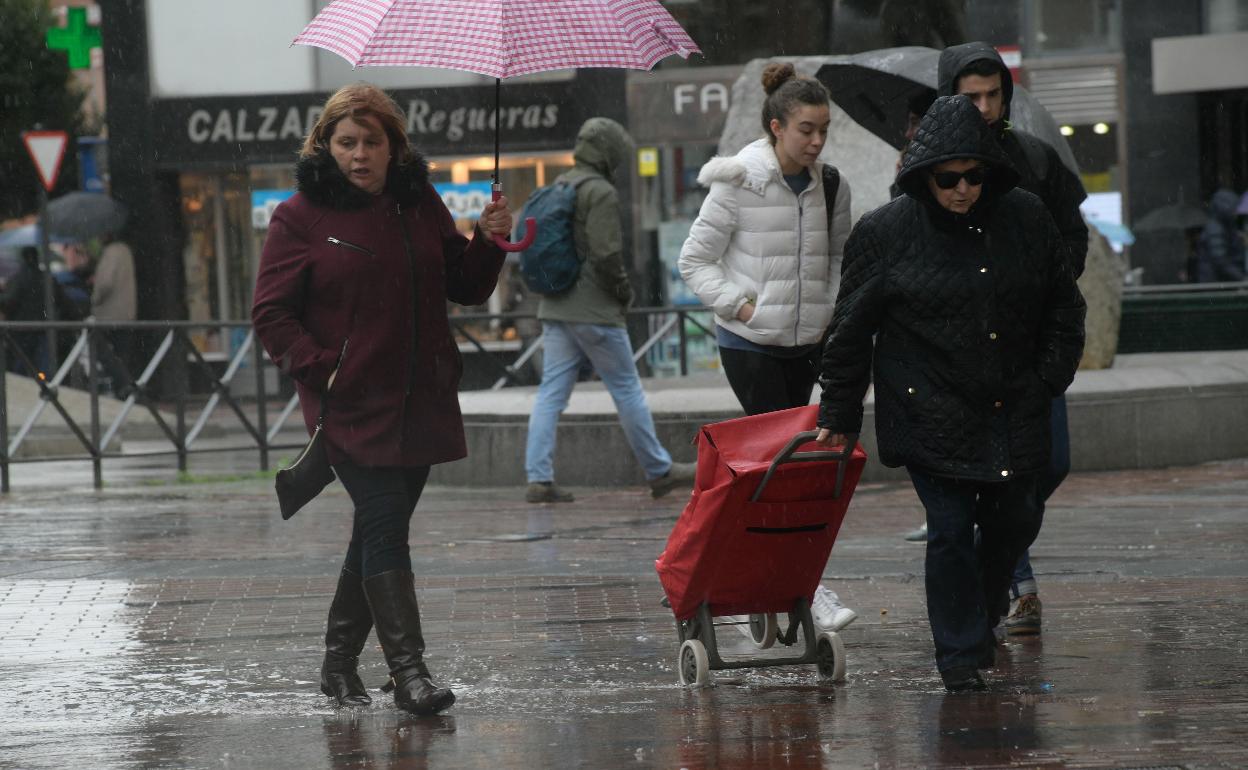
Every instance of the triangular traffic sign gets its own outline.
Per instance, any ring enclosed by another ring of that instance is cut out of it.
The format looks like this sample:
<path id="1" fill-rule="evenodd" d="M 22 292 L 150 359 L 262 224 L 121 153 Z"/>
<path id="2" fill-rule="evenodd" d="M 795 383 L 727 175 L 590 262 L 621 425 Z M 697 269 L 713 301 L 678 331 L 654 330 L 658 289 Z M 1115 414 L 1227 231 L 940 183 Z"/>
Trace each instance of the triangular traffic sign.
<path id="1" fill-rule="evenodd" d="M 69 136 L 63 131 L 22 131 L 22 138 L 46 189 L 51 192 L 57 181 Z"/>

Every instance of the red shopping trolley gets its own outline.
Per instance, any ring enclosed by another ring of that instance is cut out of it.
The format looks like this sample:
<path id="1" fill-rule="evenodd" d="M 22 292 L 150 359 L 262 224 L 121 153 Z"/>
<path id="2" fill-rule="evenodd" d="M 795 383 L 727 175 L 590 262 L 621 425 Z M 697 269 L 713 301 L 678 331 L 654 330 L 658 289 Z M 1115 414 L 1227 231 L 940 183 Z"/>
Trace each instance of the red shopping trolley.
<path id="1" fill-rule="evenodd" d="M 709 685 L 711 670 L 766 667 L 815 663 L 822 678 L 836 680 L 844 677 L 844 647 L 837 633 L 816 631 L 811 614 L 811 602 L 867 457 L 853 436 L 838 450 L 799 451 L 815 439 L 815 405 L 731 420 L 702 427 L 698 437 L 698 460 L 694 491 L 656 564 L 666 599 L 675 616 L 679 641 L 678 668 L 682 685 Z M 727 617 L 748 615 L 751 635 L 758 648 L 805 643 L 801 655 L 723 660 L 715 636 L 716 627 L 741 624 Z M 780 631 L 779 615 L 787 614 L 787 629 Z"/>

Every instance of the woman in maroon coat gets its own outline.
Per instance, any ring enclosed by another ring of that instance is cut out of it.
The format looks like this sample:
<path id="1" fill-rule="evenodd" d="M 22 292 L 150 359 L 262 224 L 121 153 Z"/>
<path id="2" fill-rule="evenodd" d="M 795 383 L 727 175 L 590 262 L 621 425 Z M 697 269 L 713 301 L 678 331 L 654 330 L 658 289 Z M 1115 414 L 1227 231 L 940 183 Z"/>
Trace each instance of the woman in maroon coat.
<path id="1" fill-rule="evenodd" d="M 485 207 L 471 242 L 458 232 L 447 209 L 429 182 L 426 161 L 409 146 L 402 112 L 381 89 L 359 83 L 334 93 L 302 149 L 296 171 L 298 192 L 275 210 L 259 268 L 252 315 L 256 332 L 272 359 L 295 381 L 309 433 L 325 405 L 324 431 L 330 461 L 355 505 L 352 537 L 329 613 L 320 688 L 341 705 L 364 705 L 371 702 L 355 668 L 371 626 L 375 628 L 389 667 L 397 707 L 420 714 L 437 713 L 455 702 L 451 690 L 434 686 L 423 659 L 424 645 L 408 547 L 409 521 L 433 464 L 464 458 L 466 450 L 457 389 L 463 365 L 447 319 L 446 300 L 468 305 L 483 304 L 492 292 L 505 255 L 491 240 L 511 230 L 511 215 L 504 198 Z"/>

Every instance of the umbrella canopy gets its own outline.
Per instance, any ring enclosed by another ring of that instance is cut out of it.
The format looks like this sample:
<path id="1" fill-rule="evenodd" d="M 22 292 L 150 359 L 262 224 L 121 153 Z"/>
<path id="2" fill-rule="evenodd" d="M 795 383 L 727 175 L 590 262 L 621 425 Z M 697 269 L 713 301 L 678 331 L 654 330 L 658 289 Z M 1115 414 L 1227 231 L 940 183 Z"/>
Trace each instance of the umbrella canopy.
<path id="1" fill-rule="evenodd" d="M 0 233 L 0 247 L 17 248 L 31 246 L 36 247 L 40 246 L 40 229 L 39 225 L 32 223 L 8 230 Z M 74 239 L 58 235 L 54 233 L 49 235 L 49 241 L 53 243 L 71 243 Z"/>
<path id="2" fill-rule="evenodd" d="M 1183 230 L 1203 228 L 1209 218 L 1205 211 L 1198 207 L 1187 204 L 1178 203 L 1166 205 L 1152 210 L 1146 215 L 1135 221 L 1133 228 L 1136 233 L 1155 232 L 1169 230 Z"/>
<path id="3" fill-rule="evenodd" d="M 107 234 L 119 232 L 126 222 L 127 212 L 124 206 L 104 193 L 73 192 L 48 202 L 45 224 L 50 232 L 69 240 L 81 241 Z"/>
<path id="4" fill-rule="evenodd" d="M 657 0 L 334 0 L 295 38 L 294 43 L 324 48 L 340 55 L 354 66 L 416 66 L 454 69 L 503 78 L 557 69 L 589 67 L 650 69 L 662 58 L 675 54 L 685 57 L 701 50 Z"/>
<path id="5" fill-rule="evenodd" d="M 846 57 L 842 60 L 825 64 L 816 72 L 816 77 L 829 89 L 833 102 L 863 127 L 899 150 L 906 146 L 904 134 L 910 100 L 924 93 L 935 94 L 940 50 L 913 46 L 870 51 Z M 1055 148 L 1065 165 L 1078 174 L 1077 163 L 1055 120 L 1024 87 L 1015 83 L 1010 112 L 1011 123 Z"/>
<path id="6" fill-rule="evenodd" d="M 416 66 L 453 69 L 495 77 L 495 113 L 501 109 L 501 78 L 552 70 L 587 67 L 650 69 L 668 55 L 688 56 L 701 51 L 657 0 L 332 0 L 291 43 L 323 48 L 341 56 L 354 66 Z M 535 220 L 526 217 L 525 240 L 514 244 L 496 235 L 496 245 L 508 252 L 522 251 L 532 242 L 537 229 Z M 500 123 L 496 119 L 493 196 L 496 201 L 503 191 L 499 179 Z"/>

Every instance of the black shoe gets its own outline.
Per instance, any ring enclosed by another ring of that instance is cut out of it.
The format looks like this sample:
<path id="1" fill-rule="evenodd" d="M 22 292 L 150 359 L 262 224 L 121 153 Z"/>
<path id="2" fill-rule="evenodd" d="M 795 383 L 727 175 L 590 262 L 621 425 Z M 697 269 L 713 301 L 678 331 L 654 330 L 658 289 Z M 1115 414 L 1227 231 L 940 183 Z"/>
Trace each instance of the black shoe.
<path id="1" fill-rule="evenodd" d="M 340 574 L 337 588 L 329 611 L 326 635 L 326 652 L 323 660 L 320 678 L 321 692 L 334 699 L 340 707 L 368 706 L 372 702 L 357 672 L 358 659 L 372 626 L 372 616 L 364 593 L 360 576 L 344 569 Z"/>
<path id="2" fill-rule="evenodd" d="M 951 693 L 956 693 L 976 691 L 986 691 L 988 687 L 979 671 L 973 667 L 956 667 L 940 673 L 946 690 Z"/>
<path id="3" fill-rule="evenodd" d="M 423 659 L 424 645 L 417 602 L 414 592 L 414 575 L 408 570 L 393 570 L 364 580 L 364 590 L 371 608 L 377 636 L 390 669 L 391 679 L 382 691 L 393 692 L 395 704 L 400 709 L 422 716 L 435 714 L 451 706 L 456 700 L 452 690 L 434 685 Z"/>
<path id="4" fill-rule="evenodd" d="M 381 688 L 385 692 L 393 692 L 396 705 L 400 708 L 420 716 L 429 716 L 434 715 L 450 707 L 456 700 L 454 693 L 448 688 L 438 687 L 432 682 L 427 670 L 413 671 L 411 676 L 402 681 L 397 681 L 394 677 Z"/>

